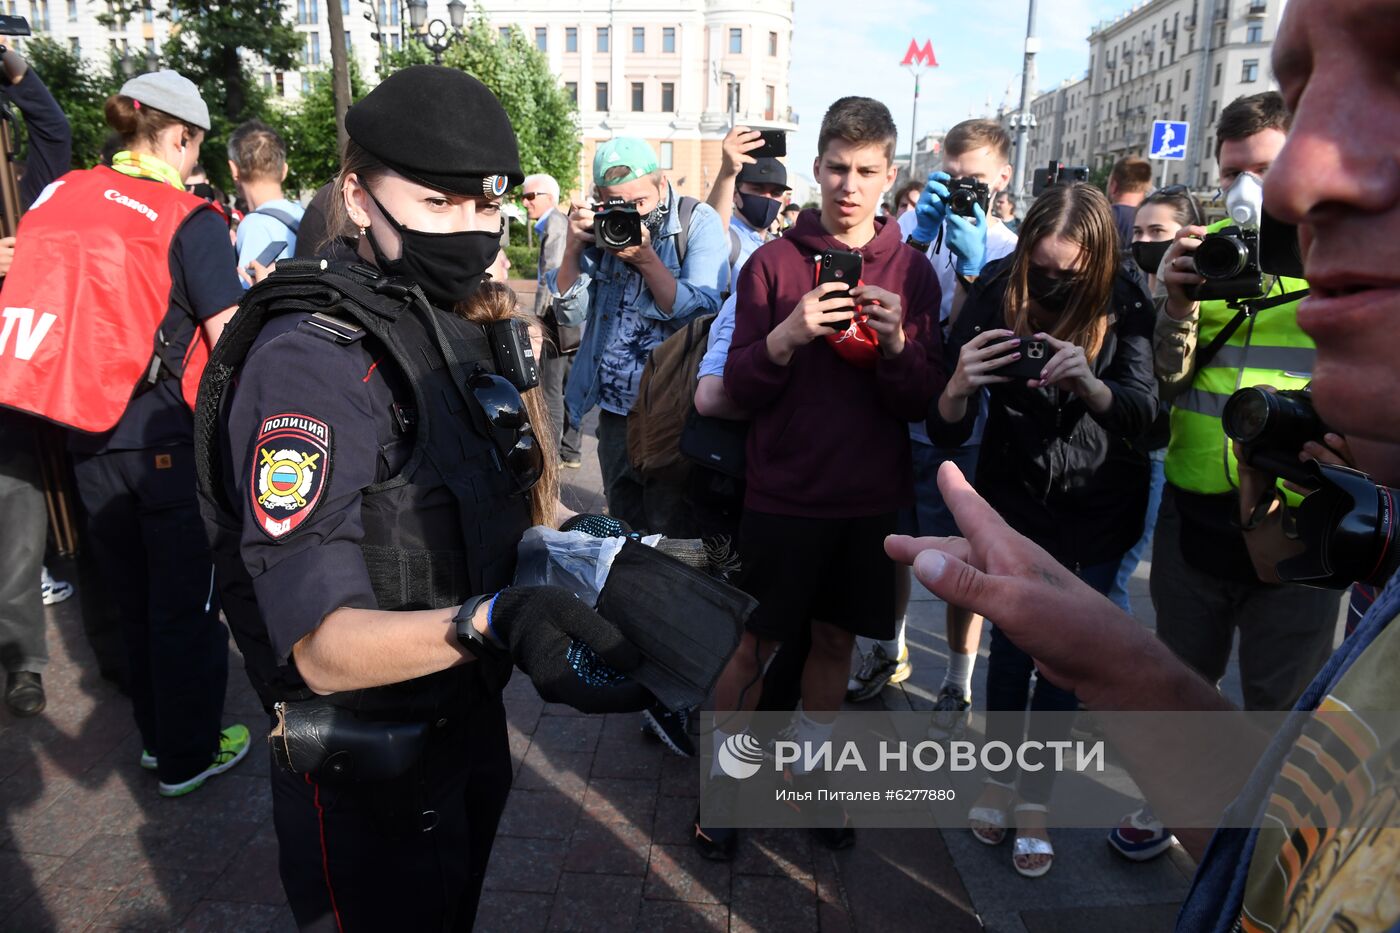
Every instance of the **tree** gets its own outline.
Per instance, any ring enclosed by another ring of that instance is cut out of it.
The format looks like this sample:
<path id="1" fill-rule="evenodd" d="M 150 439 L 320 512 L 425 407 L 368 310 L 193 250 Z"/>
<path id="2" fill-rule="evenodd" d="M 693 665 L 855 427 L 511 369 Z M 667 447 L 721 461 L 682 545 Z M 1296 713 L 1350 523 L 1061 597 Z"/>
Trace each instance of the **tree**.
<path id="1" fill-rule="evenodd" d="M 117 73 L 110 66 L 105 73 L 51 38 L 41 36 L 30 39 L 23 50 L 33 70 L 49 89 L 69 120 L 73 135 L 72 164 L 74 168 L 87 168 L 99 163 L 104 140 L 110 131 L 105 122 L 103 109 L 106 98 L 119 89 L 121 83 Z"/>
<path id="2" fill-rule="evenodd" d="M 340 162 L 340 148 L 335 117 L 336 109 L 332 72 L 326 68 L 309 75 L 310 87 L 294 107 L 273 116 L 269 122 L 279 130 L 288 147 L 289 172 L 286 187 L 289 192 L 312 191 L 331 179 L 338 170 Z M 355 61 L 351 59 L 349 73 L 352 101 L 363 97 L 367 90 Z"/>
<path id="3" fill-rule="evenodd" d="M 302 41 L 280 3 L 267 3 L 262 0 L 169 0 L 156 12 L 172 24 L 169 38 L 162 49 L 163 64 L 194 81 L 209 107 L 212 127 L 207 137 L 223 141 L 237 124 L 252 118 L 276 120 L 269 110 L 268 101 L 249 64 L 249 55 L 282 72 L 294 69 Z M 97 18 L 106 25 L 121 24 L 151 5 L 150 0 L 113 0 L 108 12 Z M 212 180 L 226 188 L 230 181 L 224 159 L 209 158 L 204 164 Z"/>
<path id="4" fill-rule="evenodd" d="M 479 7 L 461 36 L 443 55 L 443 65 L 460 69 L 476 77 L 495 93 L 508 115 L 518 139 L 522 169 L 528 174 L 543 172 L 557 178 L 563 191 L 571 190 L 577 182 L 578 160 L 581 144 L 575 119 L 576 106 L 550 69 L 547 57 L 532 45 L 518 28 L 511 27 L 507 38 L 501 38 Z M 404 49 L 389 55 L 386 64 L 388 73 L 410 65 L 431 62 L 432 56 L 421 43 L 409 40 Z"/>

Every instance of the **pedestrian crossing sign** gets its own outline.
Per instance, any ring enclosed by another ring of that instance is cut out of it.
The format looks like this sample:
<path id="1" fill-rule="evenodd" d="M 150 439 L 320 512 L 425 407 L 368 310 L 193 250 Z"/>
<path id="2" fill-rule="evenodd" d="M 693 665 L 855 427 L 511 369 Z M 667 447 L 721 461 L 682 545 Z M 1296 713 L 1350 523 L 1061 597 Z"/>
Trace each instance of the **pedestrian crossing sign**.
<path id="1" fill-rule="evenodd" d="M 1189 126 L 1188 122 L 1157 120 L 1153 122 L 1149 158 L 1167 160 L 1185 160 Z"/>

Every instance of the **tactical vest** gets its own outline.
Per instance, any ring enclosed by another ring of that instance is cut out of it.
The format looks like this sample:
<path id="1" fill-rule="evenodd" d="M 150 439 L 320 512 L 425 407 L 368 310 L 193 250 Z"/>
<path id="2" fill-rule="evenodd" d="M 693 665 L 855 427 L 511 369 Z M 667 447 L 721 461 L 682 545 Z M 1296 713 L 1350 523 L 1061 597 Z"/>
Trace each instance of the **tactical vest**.
<path id="1" fill-rule="evenodd" d="M 14 262 L 0 295 L 0 403 L 84 432 L 105 432 L 117 424 L 132 397 L 148 378 L 152 382 L 162 373 L 181 378 L 184 397 L 193 406 L 207 344 L 195 333 L 182 359 L 167 359 L 166 345 L 175 335 L 163 332 L 187 316 L 172 307 L 171 244 L 185 221 L 210 206 L 204 200 L 165 184 L 138 179 L 101 167 L 67 173 L 44 190 L 19 223 Z"/>
<path id="2" fill-rule="evenodd" d="M 1315 344 L 1296 324 L 1297 300 L 1251 315 L 1229 338 L 1206 368 L 1196 371 L 1189 389 L 1174 400 L 1171 415 L 1171 436 L 1165 462 L 1166 480 L 1181 489 L 1200 494 L 1226 494 L 1238 488 L 1239 480 L 1236 460 L 1221 421 L 1224 407 L 1231 394 L 1241 388 L 1264 384 L 1280 389 L 1301 389 L 1310 381 L 1315 355 Z M 1199 310 L 1198 350 L 1205 348 L 1238 313 L 1223 301 L 1202 301 Z M 1307 281 L 1279 276 L 1265 298 L 1307 289 Z M 1233 223 L 1227 219 L 1209 227 L 1212 232 Z"/>
<path id="3" fill-rule="evenodd" d="M 484 413 L 465 386 L 466 377 L 479 369 L 494 372 L 490 346 L 483 327 L 432 309 L 417 287 L 383 277 L 370 266 L 312 260 L 282 260 L 275 273 L 249 291 L 217 345 L 203 376 L 195 416 L 195 446 L 201 508 L 213 548 L 223 606 L 263 703 L 309 695 L 293 669 L 276 663 L 239 549 L 244 511 L 227 497 L 224 471 L 230 462 L 229 452 L 220 449 L 230 385 L 265 323 L 279 314 L 309 312 L 332 316 L 327 338 L 348 345 L 358 339 L 360 329 L 381 346 L 412 388 L 416 410 L 412 453 L 398 474 L 363 490 L 361 512 L 365 535 L 360 546 L 380 610 L 440 609 L 459 605 L 469 597 L 507 587 L 514 577 L 517 544 L 530 523 L 529 494 L 519 493 L 490 432 Z M 486 677 L 498 688 L 510 674 L 508 664 L 487 672 L 479 662 L 408 682 L 336 696 L 332 702 L 381 718 L 419 719 L 440 714 Z"/>

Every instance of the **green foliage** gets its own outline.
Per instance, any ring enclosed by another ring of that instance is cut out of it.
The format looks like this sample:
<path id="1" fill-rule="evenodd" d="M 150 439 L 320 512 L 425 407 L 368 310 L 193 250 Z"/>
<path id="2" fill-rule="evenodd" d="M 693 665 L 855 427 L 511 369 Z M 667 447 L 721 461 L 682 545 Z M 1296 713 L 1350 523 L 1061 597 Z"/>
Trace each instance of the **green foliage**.
<path id="1" fill-rule="evenodd" d="M 248 119 L 257 118 L 271 123 L 278 122 L 248 60 L 251 55 L 277 70 L 292 71 L 303 43 L 282 5 L 255 0 L 168 0 L 155 13 L 172 23 L 171 33 L 162 50 L 160 66 L 174 69 L 192 80 L 209 106 L 212 127 L 205 140 L 221 148 L 232 129 Z M 150 5 L 150 0 L 112 0 L 109 13 L 100 14 L 98 20 L 107 24 L 124 22 Z M 230 180 L 225 158 L 217 157 L 212 149 L 202 160 L 213 183 L 228 190 Z"/>
<path id="2" fill-rule="evenodd" d="M 119 89 L 121 82 L 120 72 L 110 67 L 104 72 L 49 37 L 40 36 L 27 40 L 24 52 L 34 72 L 42 79 L 64 111 L 69 121 L 73 136 L 72 164 L 75 169 L 91 167 L 100 161 L 103 142 L 110 131 L 105 122 L 102 108 L 108 96 Z"/>
<path id="3" fill-rule="evenodd" d="M 512 240 L 512 245 L 504 248 L 511 266 L 509 273 L 510 278 L 521 278 L 529 280 L 534 280 L 538 266 L 538 245 L 530 246 L 525 245 L 523 238 L 518 242 Z"/>
<path id="4" fill-rule="evenodd" d="M 1108 181 L 1112 171 L 1113 162 L 1106 162 L 1091 170 L 1089 174 L 1088 183 L 1093 186 L 1098 188 L 1106 193 Z"/>
<path id="5" fill-rule="evenodd" d="M 577 181 L 578 161 L 581 144 L 575 121 L 576 106 L 550 69 L 546 55 L 535 48 L 517 27 L 511 27 L 508 39 L 502 39 L 479 7 L 459 38 L 444 52 L 442 64 L 460 69 L 478 78 L 498 96 L 518 137 L 522 169 L 527 174 L 542 172 L 555 176 L 564 192 L 573 188 Z M 386 57 L 386 74 L 410 65 L 432 62 L 432 54 L 418 41 L 409 41 L 403 49 Z"/>
<path id="6" fill-rule="evenodd" d="M 310 74 L 310 88 L 294 106 L 278 113 L 268 122 L 280 132 L 288 147 L 289 172 L 285 188 L 289 193 L 312 192 L 330 180 L 339 169 L 340 155 L 336 128 L 333 78 L 329 66 Z M 360 73 L 356 58 L 350 58 L 351 100 L 362 98 L 368 89 Z"/>

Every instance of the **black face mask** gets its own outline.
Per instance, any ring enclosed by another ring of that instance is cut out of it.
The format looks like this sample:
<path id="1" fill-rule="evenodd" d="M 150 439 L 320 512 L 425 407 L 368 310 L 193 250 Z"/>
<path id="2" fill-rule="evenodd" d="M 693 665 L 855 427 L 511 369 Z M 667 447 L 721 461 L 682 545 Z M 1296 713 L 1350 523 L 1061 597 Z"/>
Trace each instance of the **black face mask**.
<path id="1" fill-rule="evenodd" d="M 1167 250 L 1171 245 L 1171 240 L 1153 242 L 1141 241 L 1131 243 L 1131 252 L 1138 266 L 1149 275 L 1156 275 Z"/>
<path id="2" fill-rule="evenodd" d="M 1035 265 L 1030 265 L 1027 275 L 1027 286 L 1028 296 L 1038 304 L 1047 314 L 1058 315 L 1063 313 L 1070 303 L 1073 292 L 1073 282 L 1069 279 L 1056 279 Z"/>
<path id="3" fill-rule="evenodd" d="M 366 192 L 401 239 L 400 259 L 389 261 L 384 255 L 371 230 L 367 229 L 366 234 L 378 265 L 387 274 L 404 277 L 418 284 L 431 302 L 446 309 L 471 296 L 487 277 L 487 273 L 500 251 L 500 232 L 472 231 L 437 234 L 409 229 L 396 220 L 366 187 Z"/>
<path id="4" fill-rule="evenodd" d="M 775 220 L 782 206 L 781 202 L 763 195 L 739 193 L 741 203 L 737 211 L 749 225 L 756 230 L 763 231 L 767 230 Z"/>

